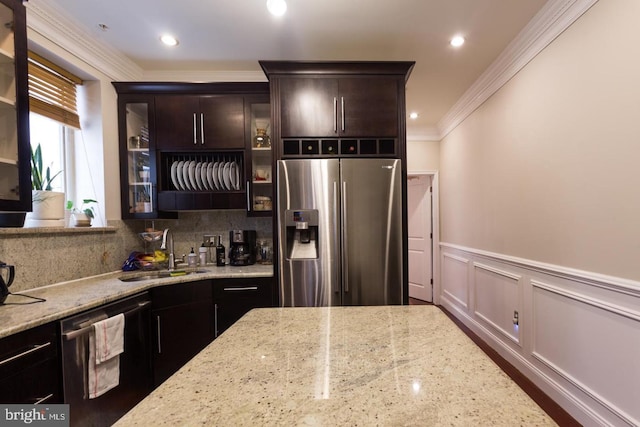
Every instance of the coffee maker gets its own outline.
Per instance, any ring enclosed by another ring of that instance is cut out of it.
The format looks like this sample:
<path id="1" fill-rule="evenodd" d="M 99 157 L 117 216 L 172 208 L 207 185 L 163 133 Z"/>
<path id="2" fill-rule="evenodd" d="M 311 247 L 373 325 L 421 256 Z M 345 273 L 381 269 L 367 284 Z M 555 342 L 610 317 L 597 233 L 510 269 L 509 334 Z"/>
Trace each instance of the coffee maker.
<path id="1" fill-rule="evenodd" d="M 229 255 L 230 265 L 235 266 L 243 266 L 255 264 L 256 260 L 256 230 L 231 230 L 229 234 L 229 240 L 230 244 Z"/>

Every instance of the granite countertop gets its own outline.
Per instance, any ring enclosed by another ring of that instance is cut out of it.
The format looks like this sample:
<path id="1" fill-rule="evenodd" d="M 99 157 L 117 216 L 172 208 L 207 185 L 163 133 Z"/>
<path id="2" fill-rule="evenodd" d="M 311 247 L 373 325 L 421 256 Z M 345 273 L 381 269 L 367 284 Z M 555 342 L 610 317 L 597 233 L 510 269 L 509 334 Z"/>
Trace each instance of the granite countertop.
<path id="1" fill-rule="evenodd" d="M 0 305 L 0 338 L 78 313 L 149 289 L 154 287 L 206 279 L 229 278 L 273 277 L 273 265 L 256 265 L 237 267 L 233 266 L 217 267 L 212 264 L 195 269 L 198 273 L 180 276 L 160 278 L 129 282 L 123 282 L 118 278 L 149 274 L 146 272 L 125 272 L 119 271 L 91 277 L 56 284 L 17 293 L 46 299 L 45 302 L 29 304 L 32 300 L 19 295 L 8 295 L 4 305 Z M 186 267 L 184 271 L 191 271 Z"/>
<path id="2" fill-rule="evenodd" d="M 257 425 L 362 426 L 408 425 L 427 426 L 455 425 L 460 426 L 482 425 L 501 426 L 530 425 L 541 426 L 557 424 L 443 313 L 436 306 L 385 306 L 381 307 L 279 308 L 255 309 L 249 312 L 116 423 L 117 426 L 180 425 L 252 426 Z"/>

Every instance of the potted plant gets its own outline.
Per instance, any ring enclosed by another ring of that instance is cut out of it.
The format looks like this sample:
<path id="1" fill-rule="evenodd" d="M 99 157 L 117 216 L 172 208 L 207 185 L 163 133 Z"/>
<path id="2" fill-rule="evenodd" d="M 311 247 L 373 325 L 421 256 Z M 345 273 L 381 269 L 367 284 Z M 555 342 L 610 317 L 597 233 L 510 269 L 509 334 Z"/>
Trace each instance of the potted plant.
<path id="1" fill-rule="evenodd" d="M 74 207 L 74 202 L 70 200 L 67 203 L 66 209 L 70 211 L 74 218 L 74 222 L 75 226 L 90 226 L 92 221 L 95 216 L 95 212 L 93 207 L 88 205 L 99 203 L 93 199 L 83 199 L 80 208 Z"/>
<path id="2" fill-rule="evenodd" d="M 43 165 L 42 151 L 40 143 L 35 147 L 35 151 L 31 146 L 31 167 L 32 189 L 32 197 L 33 207 L 29 217 L 32 220 L 38 221 L 35 225 L 41 226 L 54 225 L 62 225 L 57 223 L 64 219 L 64 193 L 55 191 L 52 191 L 52 181 L 62 173 L 62 170 L 52 175 L 49 165 L 45 169 Z"/>

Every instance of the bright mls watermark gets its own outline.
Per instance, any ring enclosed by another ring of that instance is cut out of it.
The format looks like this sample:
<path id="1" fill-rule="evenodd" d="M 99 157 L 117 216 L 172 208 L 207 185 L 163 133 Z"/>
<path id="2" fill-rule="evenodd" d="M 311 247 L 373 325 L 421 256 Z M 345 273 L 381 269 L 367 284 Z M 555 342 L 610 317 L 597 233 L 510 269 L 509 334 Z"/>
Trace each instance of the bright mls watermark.
<path id="1" fill-rule="evenodd" d="M 69 427 L 69 405 L 65 404 L 55 404 L 47 405 L 43 404 L 35 405 L 0 404 L 0 426 L 22 426 L 26 425 L 33 426 L 42 426 Z"/>

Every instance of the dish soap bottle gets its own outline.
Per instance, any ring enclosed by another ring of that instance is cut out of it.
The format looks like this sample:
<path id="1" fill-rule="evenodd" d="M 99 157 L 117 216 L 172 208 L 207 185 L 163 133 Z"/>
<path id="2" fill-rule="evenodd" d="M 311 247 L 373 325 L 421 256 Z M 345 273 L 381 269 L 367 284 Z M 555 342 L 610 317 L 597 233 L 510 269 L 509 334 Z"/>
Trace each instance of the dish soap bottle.
<path id="1" fill-rule="evenodd" d="M 221 235 L 219 235 L 218 238 L 218 242 L 216 248 L 216 265 L 219 266 L 225 266 L 226 262 L 225 261 L 225 248 L 222 243 Z"/>
<path id="2" fill-rule="evenodd" d="M 188 254 L 187 261 L 189 267 L 196 267 L 197 265 L 197 256 L 194 251 L 193 246 L 191 249 L 191 252 Z"/>

